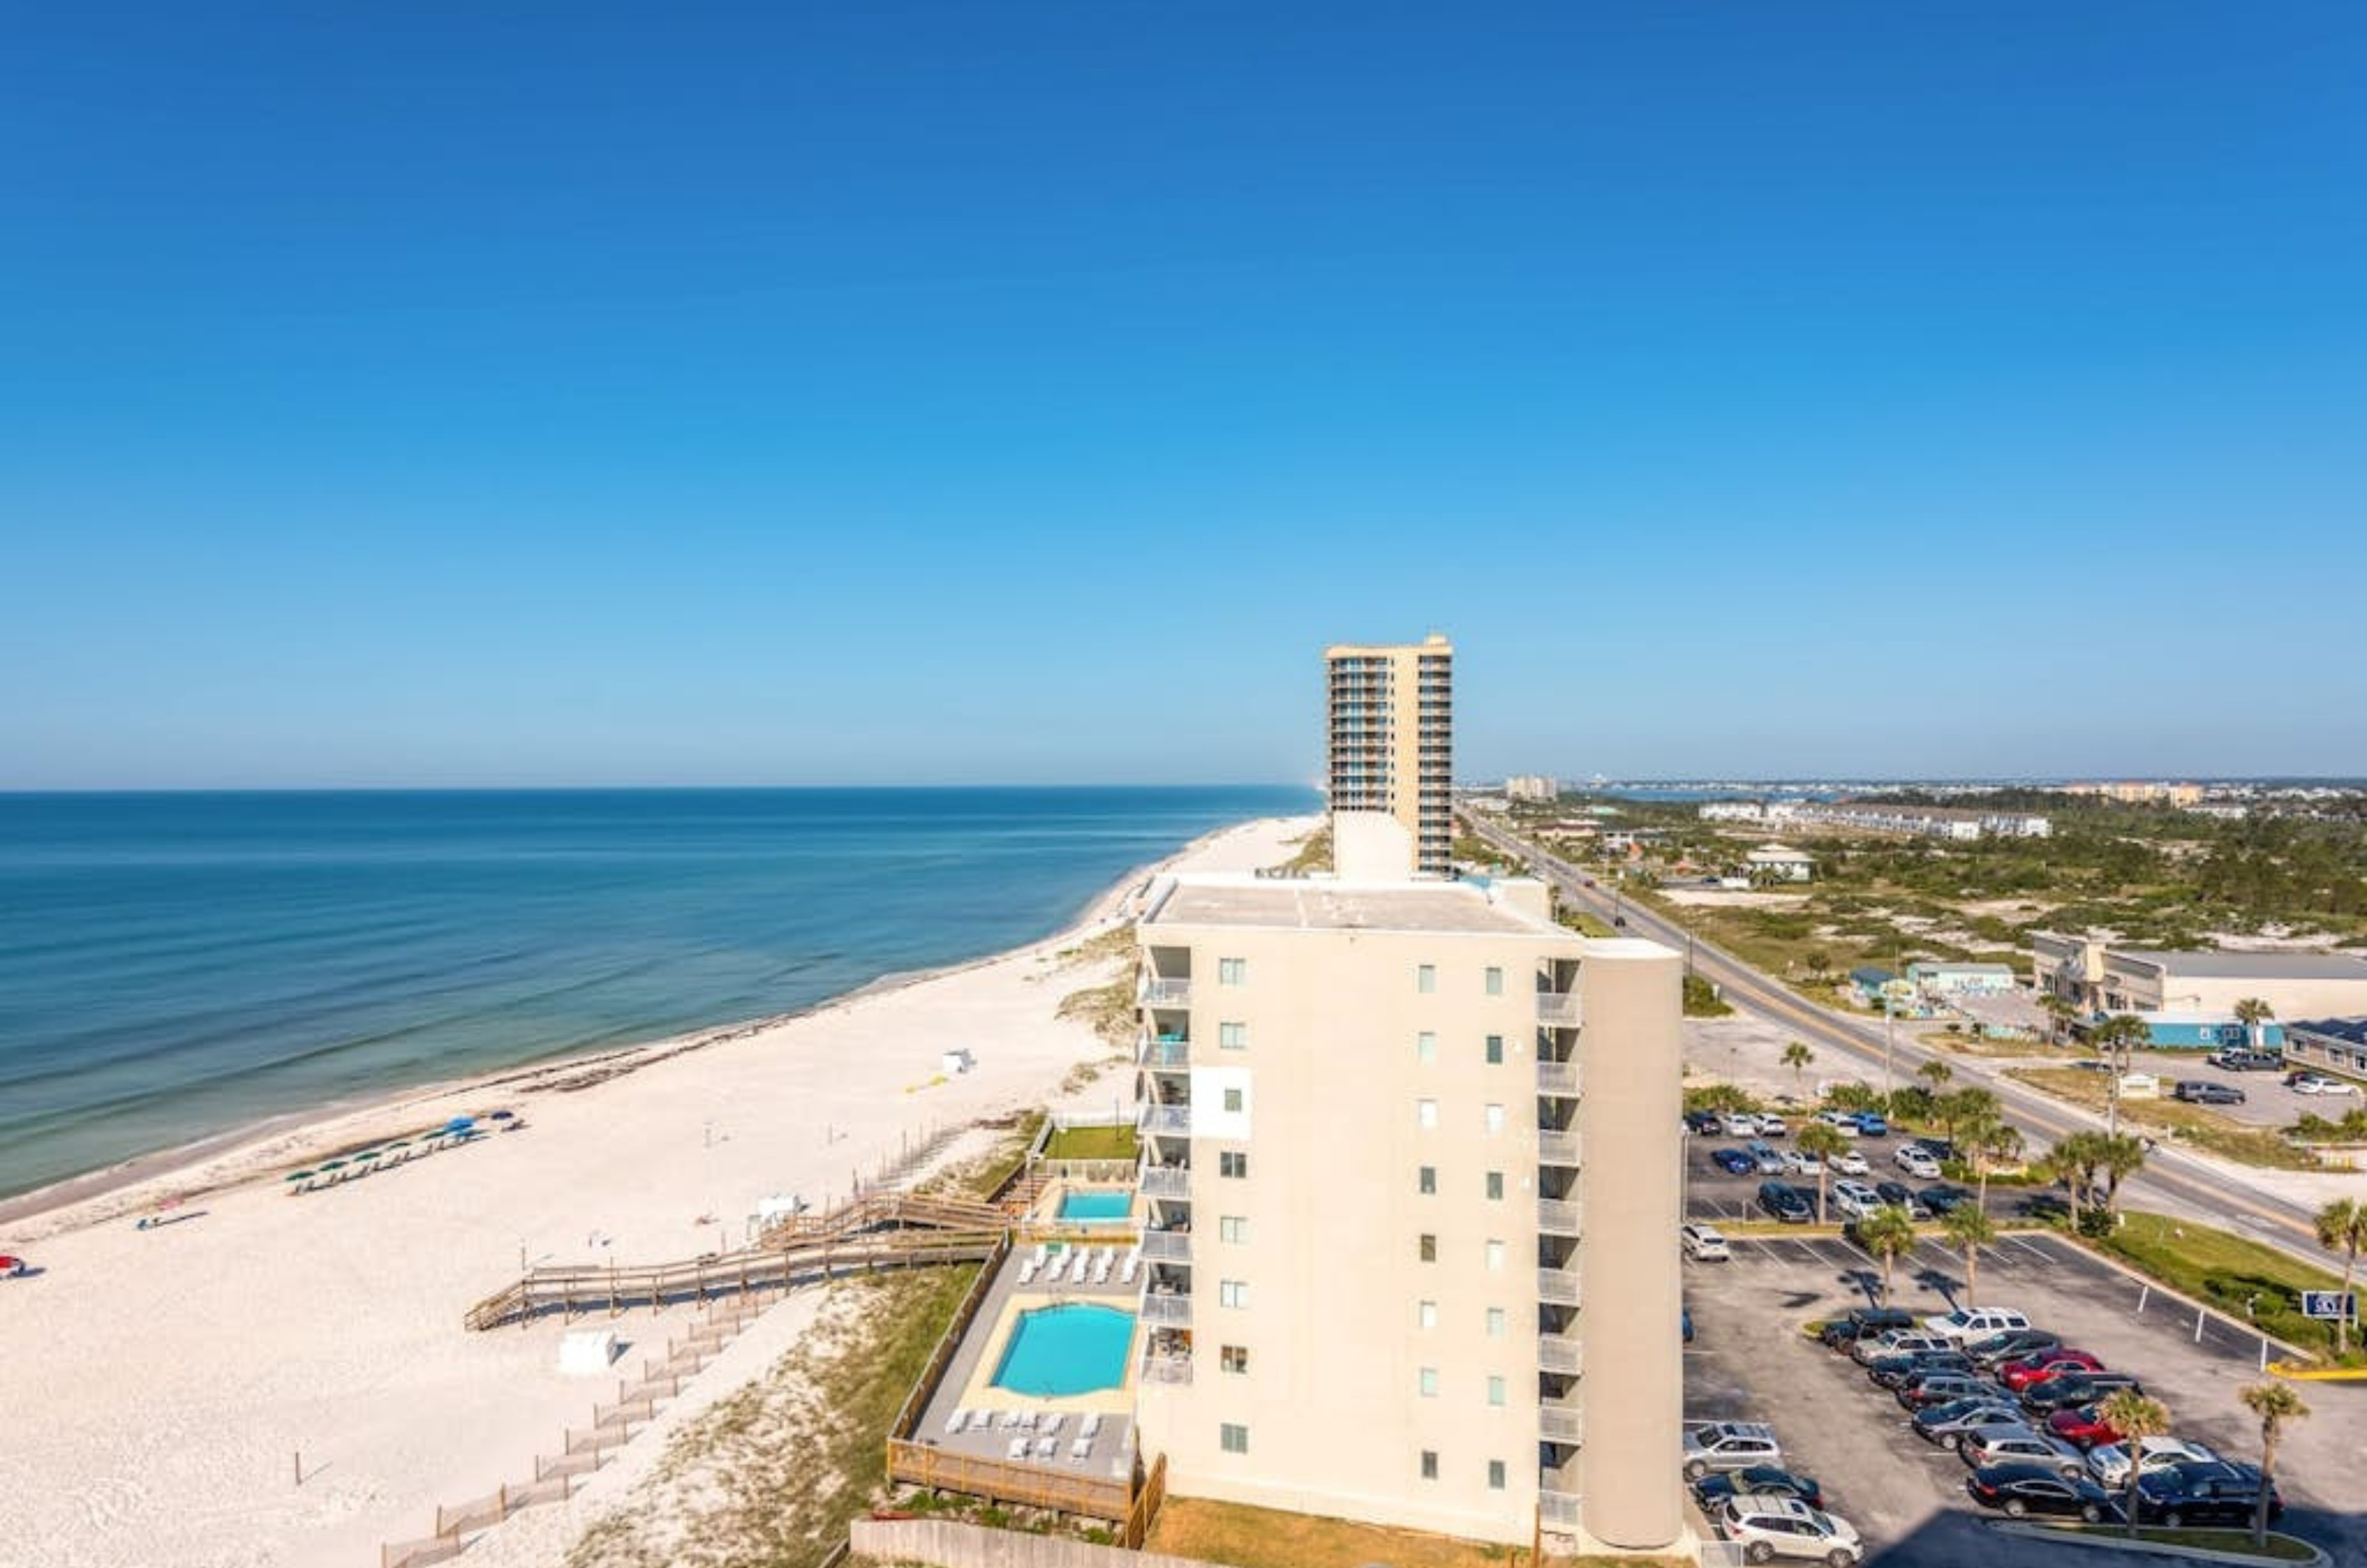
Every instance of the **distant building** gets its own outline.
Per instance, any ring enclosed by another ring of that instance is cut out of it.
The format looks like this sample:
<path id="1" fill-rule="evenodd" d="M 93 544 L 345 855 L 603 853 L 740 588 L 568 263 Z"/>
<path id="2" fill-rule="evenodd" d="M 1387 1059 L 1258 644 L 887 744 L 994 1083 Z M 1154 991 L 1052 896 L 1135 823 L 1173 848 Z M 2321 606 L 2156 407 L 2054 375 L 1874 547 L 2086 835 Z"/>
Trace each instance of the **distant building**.
<path id="1" fill-rule="evenodd" d="M 2166 804 L 2181 807 L 2191 807 L 2202 802 L 2204 793 L 2202 786 L 2194 784 L 2139 781 L 2078 783 L 2063 786 L 2063 793 L 2103 798 L 2124 804 Z"/>
<path id="2" fill-rule="evenodd" d="M 1898 833 L 1966 841 L 1988 838 L 2044 838 L 2051 836 L 2051 819 L 2042 815 L 2021 812 L 1853 802 L 1798 802 L 1789 816 L 1795 821 L 1868 831 Z"/>
<path id="3" fill-rule="evenodd" d="M 1763 819 L 1764 808 L 1761 803 L 1753 801 L 1716 801 L 1703 804 L 1697 813 L 1701 819 L 1711 821 L 1744 821 L 1756 822 Z"/>
<path id="4" fill-rule="evenodd" d="M 1814 867 L 1814 857 L 1802 851 L 1770 842 L 1753 850 L 1744 858 L 1752 877 L 1797 883 L 1810 881 Z"/>
<path id="5" fill-rule="evenodd" d="M 2014 989 L 2017 984 L 2015 972 L 2010 964 L 1990 963 L 1952 963 L 1920 960 L 1907 965 L 1907 979 L 1926 997 L 1953 998 L 1968 994 L 2005 992 Z"/>
<path id="6" fill-rule="evenodd" d="M 1326 649 L 1330 806 L 1332 812 L 1377 812 L 1394 817 L 1414 844 L 1417 867 L 1423 875 L 1449 875 L 1452 841 L 1452 644 L 1444 635 L 1433 634 L 1421 643 L 1408 645 L 1336 645 Z"/>
<path id="7" fill-rule="evenodd" d="M 2367 1016 L 2320 1020 L 2289 1025 L 2283 1031 L 2283 1047 L 2286 1059 L 2293 1065 L 2330 1071 L 2355 1078 L 2367 1078 Z"/>
<path id="8" fill-rule="evenodd" d="M 2159 951 L 2116 947 L 2098 939 L 2042 932 L 2032 935 L 2035 984 L 2040 993 L 2058 995 L 2085 1012 L 2162 1014 L 2166 1020 L 2233 1021 L 2236 1004 L 2248 998 L 2265 1001 L 2278 1019 L 2367 1015 L 2367 960 L 2340 953 L 2281 952 Z"/>
<path id="9" fill-rule="evenodd" d="M 1557 778 L 1546 775 L 1512 775 L 1504 782 L 1503 792 L 1509 800 L 1549 803 L 1558 798 L 1560 788 Z"/>

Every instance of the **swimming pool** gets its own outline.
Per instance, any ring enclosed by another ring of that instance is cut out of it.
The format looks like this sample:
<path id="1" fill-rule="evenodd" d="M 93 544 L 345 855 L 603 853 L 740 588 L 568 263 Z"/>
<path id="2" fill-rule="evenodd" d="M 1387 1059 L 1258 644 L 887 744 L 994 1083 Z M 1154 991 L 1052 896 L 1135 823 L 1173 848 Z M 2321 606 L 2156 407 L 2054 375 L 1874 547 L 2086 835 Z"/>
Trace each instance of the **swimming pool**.
<path id="1" fill-rule="evenodd" d="M 1000 1362 L 991 1381 L 993 1386 L 1037 1397 L 1059 1397 L 1124 1386 L 1136 1316 L 1132 1313 L 1096 1304 L 1072 1303 L 1023 1312 L 1018 1315 Z"/>
<path id="2" fill-rule="evenodd" d="M 1070 1190 L 1062 1197 L 1058 1215 L 1061 1220 L 1073 1222 L 1105 1223 L 1124 1221 L 1131 1217 L 1132 1193 L 1124 1190 Z"/>

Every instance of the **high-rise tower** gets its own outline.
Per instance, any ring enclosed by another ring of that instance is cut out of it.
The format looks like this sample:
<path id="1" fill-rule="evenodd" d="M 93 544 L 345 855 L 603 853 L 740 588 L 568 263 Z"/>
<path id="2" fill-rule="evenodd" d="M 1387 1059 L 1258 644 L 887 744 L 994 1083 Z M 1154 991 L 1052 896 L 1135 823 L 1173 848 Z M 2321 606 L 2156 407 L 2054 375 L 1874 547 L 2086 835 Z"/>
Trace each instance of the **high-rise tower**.
<path id="1" fill-rule="evenodd" d="M 1413 864 L 1423 874 L 1445 876 L 1450 871 L 1454 647 L 1444 635 L 1433 633 L 1418 644 L 1341 644 L 1326 649 L 1330 803 L 1332 812 L 1385 812 L 1402 827 L 1411 843 Z"/>

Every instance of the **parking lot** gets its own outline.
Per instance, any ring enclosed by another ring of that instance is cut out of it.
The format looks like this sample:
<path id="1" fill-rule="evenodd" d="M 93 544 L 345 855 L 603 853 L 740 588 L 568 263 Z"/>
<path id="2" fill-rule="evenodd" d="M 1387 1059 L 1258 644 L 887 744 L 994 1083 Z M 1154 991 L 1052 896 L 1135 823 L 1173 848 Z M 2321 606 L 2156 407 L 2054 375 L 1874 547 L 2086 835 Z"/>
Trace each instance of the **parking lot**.
<path id="1" fill-rule="evenodd" d="M 2337 1122 L 2362 1102 L 2358 1096 L 2318 1096 L 2299 1094 L 2284 1085 L 2282 1073 L 2276 1071 L 2231 1072 L 2197 1056 L 2157 1053 L 2140 1060 L 2138 1067 L 2161 1077 L 2165 1098 L 2180 1080 L 2194 1080 L 2226 1086 L 2243 1091 L 2247 1098 L 2243 1105 L 2212 1104 L 2203 1108 L 2246 1125 L 2271 1128 L 2286 1128 L 2308 1112 Z"/>
<path id="2" fill-rule="evenodd" d="M 1719 1221 L 1769 1217 L 1755 1206 L 1760 1184 L 1771 1177 L 1727 1174 L 1714 1163 L 1714 1154 L 1720 1149 L 1740 1148 L 1748 1139 L 1722 1134 L 1693 1135 L 1686 1140 L 1687 1183 L 1686 1202 L 1688 1217 Z M 1854 1147 L 1867 1160 L 1870 1174 L 1852 1179 L 1867 1182 L 1897 1181 L 1918 1190 L 1935 1183 L 1909 1175 L 1895 1165 L 1894 1151 L 1908 1139 L 1894 1137 L 1853 1139 Z M 1777 1177 L 1800 1190 L 1814 1203 L 1816 1186 L 1815 1178 Z M 1793 1146 L 1803 1120 L 1793 1118 L 1791 1136 L 1766 1140 L 1780 1152 Z M 1831 1181 L 1842 1179 L 1829 1175 L 1827 1181 L 1829 1199 Z"/>
<path id="3" fill-rule="evenodd" d="M 1801 1333 L 1803 1324 L 1869 1303 L 1880 1266 L 1840 1238 L 1782 1235 L 1734 1238 L 1732 1262 L 1685 1263 L 1686 1296 L 1697 1334 L 1686 1355 L 1688 1418 L 1767 1421 L 1774 1427 L 1789 1466 L 1821 1482 L 1829 1509 L 1855 1525 L 1879 1568 L 1953 1568 L 1985 1562 L 2044 1568 L 2138 1568 L 2160 1558 L 2023 1540 L 1993 1533 L 1962 1490 L 1967 1471 L 1952 1449 L 1928 1445 L 1910 1430 L 1904 1411 L 1848 1358 L 1825 1349 Z M 2260 1379 L 2261 1341 L 2236 1327 L 2146 1288 L 2060 1237 L 2008 1236 L 1982 1261 L 1979 1303 L 2011 1306 L 2118 1370 L 2135 1371 L 2170 1410 L 2176 1435 L 2208 1444 L 2230 1458 L 2258 1461 L 2258 1428 L 2236 1391 Z M 2339 1565 L 2367 1565 L 2367 1523 L 2358 1464 L 2367 1450 L 2367 1385 L 2298 1385 L 2315 1415 L 2289 1429 L 2278 1464 L 2285 1529 L 2319 1543 Z M 1897 1262 L 1895 1304 L 1923 1314 L 1962 1303 L 1961 1258 L 1928 1244 Z"/>

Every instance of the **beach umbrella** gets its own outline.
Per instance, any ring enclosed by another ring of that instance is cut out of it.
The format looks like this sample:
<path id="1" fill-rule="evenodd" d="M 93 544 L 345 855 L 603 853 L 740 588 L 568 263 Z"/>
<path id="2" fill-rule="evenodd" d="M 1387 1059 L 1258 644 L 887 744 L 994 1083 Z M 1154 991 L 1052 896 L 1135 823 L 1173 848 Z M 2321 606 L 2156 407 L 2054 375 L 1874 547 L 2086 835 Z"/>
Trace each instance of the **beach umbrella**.
<path id="1" fill-rule="evenodd" d="M 497 1121 L 506 1121 L 515 1119 L 515 1113 L 507 1109 L 494 1111 L 489 1113 L 489 1120 Z"/>
<path id="2" fill-rule="evenodd" d="M 474 1128 L 475 1118 L 468 1116 L 456 1116 L 448 1121 L 444 1129 L 447 1134 L 464 1134 Z"/>
<path id="3" fill-rule="evenodd" d="M 322 1162 L 318 1168 L 318 1174 L 325 1176 L 341 1170 L 348 1164 L 346 1160 L 340 1158 Z"/>
<path id="4" fill-rule="evenodd" d="M 284 1181 L 289 1183 L 308 1182 L 314 1179 L 316 1173 L 310 1169 L 301 1169 L 290 1173 L 284 1178 Z"/>

